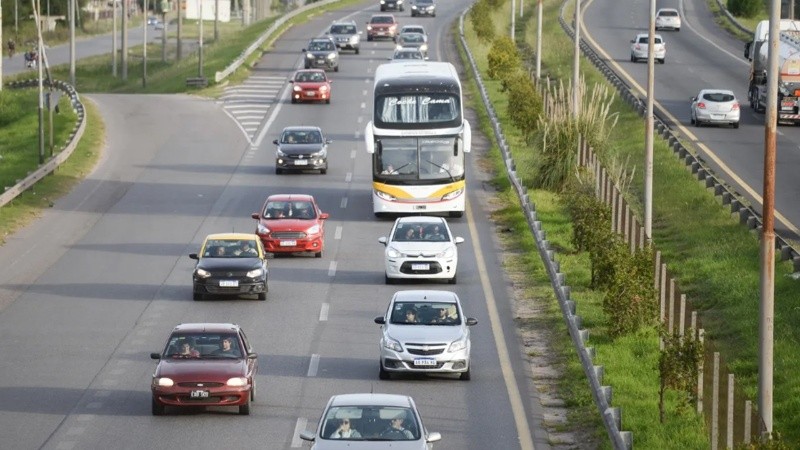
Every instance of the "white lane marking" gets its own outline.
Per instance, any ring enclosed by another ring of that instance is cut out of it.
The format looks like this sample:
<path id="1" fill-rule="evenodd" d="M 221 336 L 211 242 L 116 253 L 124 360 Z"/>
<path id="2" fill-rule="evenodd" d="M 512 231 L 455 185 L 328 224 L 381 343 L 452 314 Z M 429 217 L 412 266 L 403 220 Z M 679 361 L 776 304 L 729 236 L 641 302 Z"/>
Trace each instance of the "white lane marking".
<path id="1" fill-rule="evenodd" d="M 492 289 L 486 267 L 486 263 L 479 244 L 474 247 L 479 277 L 483 291 L 496 348 L 500 363 L 501 370 L 511 405 L 520 445 L 523 450 L 534 450 L 533 440 L 521 398 L 522 394 L 517 384 L 511 365 L 509 353 Z M 466 210 L 467 216 L 467 222 L 472 242 L 482 242 L 475 226 L 474 219 L 469 206 Z"/>
<path id="2" fill-rule="evenodd" d="M 307 375 L 309 377 L 314 377 L 317 375 L 319 364 L 320 355 L 318 354 L 312 354 L 310 361 L 308 370 Z"/>
<path id="3" fill-rule="evenodd" d="M 73 441 L 62 441 L 57 445 L 56 449 L 59 450 L 71 450 L 75 447 L 77 443 Z"/>
<path id="4" fill-rule="evenodd" d="M 352 151 L 351 149 L 351 153 L 350 155 L 351 159 L 355 159 L 356 155 L 357 154 L 355 149 L 353 149 Z"/>
<path id="5" fill-rule="evenodd" d="M 77 420 L 80 421 L 89 421 L 93 420 L 96 416 L 93 414 L 80 414 L 77 416 Z"/>
<path id="6" fill-rule="evenodd" d="M 305 431 L 308 422 L 306 418 L 298 418 L 295 427 L 291 443 L 291 448 L 298 448 L 302 445 L 302 441 L 299 436 L 300 431 Z"/>
<path id="7" fill-rule="evenodd" d="M 343 228 L 342 226 L 337 226 L 335 230 L 334 240 L 340 240 L 342 236 L 342 232 Z"/>
<path id="8" fill-rule="evenodd" d="M 360 106 L 361 109 L 364 109 L 366 107 L 366 103 L 362 102 Z"/>
<path id="9" fill-rule="evenodd" d="M 77 436 L 82 435 L 85 431 L 85 427 L 70 427 L 66 432 L 67 437 L 68 436 Z"/>
<path id="10" fill-rule="evenodd" d="M 364 118 L 362 117 L 364 116 L 358 116 L 357 119 L 357 123 L 361 124 L 362 123 Z"/>
<path id="11" fill-rule="evenodd" d="M 242 132 L 248 142 L 251 146 L 255 145 L 252 140 L 249 133 L 230 111 L 227 110 L 227 108 L 223 107 L 222 111 L 229 117 Z"/>
<path id="12" fill-rule="evenodd" d="M 341 209 L 345 209 L 347 206 L 348 199 L 347 197 L 343 197 L 340 203 L 340 207 Z"/>
<path id="13" fill-rule="evenodd" d="M 321 306 L 319 317 L 319 321 L 327 321 L 329 312 L 330 304 L 328 303 L 323 303 Z"/>
<path id="14" fill-rule="evenodd" d="M 367 90 L 362 90 L 362 96 L 366 96 L 368 92 Z"/>
<path id="15" fill-rule="evenodd" d="M 276 118 L 283 105 L 282 99 L 286 97 L 286 95 L 289 90 L 289 84 L 287 83 L 282 92 L 276 99 L 276 106 L 273 108 L 272 113 L 267 121 L 262 128 L 258 136 L 253 144 L 260 147 L 260 145 Z"/>
<path id="16" fill-rule="evenodd" d="M 346 175 L 345 180 L 348 184 L 349 183 L 352 181 L 352 174 L 353 173 L 349 172 Z"/>
<path id="17" fill-rule="evenodd" d="M 331 261 L 329 266 L 328 275 L 330 277 L 334 277 L 336 272 L 337 263 L 335 261 Z"/>

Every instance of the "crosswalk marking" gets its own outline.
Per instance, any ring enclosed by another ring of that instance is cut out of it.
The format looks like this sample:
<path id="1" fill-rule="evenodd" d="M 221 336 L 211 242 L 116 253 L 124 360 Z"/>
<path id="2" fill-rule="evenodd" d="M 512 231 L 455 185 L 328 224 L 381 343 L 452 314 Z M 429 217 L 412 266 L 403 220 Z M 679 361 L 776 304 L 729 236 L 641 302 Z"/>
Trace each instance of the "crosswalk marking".
<path id="1" fill-rule="evenodd" d="M 288 79 L 284 76 L 258 75 L 252 75 L 240 85 L 225 88 L 219 100 L 225 111 L 238 125 L 249 141 L 253 142 L 262 123 L 265 119 L 270 109 L 281 100 L 278 98 Z"/>

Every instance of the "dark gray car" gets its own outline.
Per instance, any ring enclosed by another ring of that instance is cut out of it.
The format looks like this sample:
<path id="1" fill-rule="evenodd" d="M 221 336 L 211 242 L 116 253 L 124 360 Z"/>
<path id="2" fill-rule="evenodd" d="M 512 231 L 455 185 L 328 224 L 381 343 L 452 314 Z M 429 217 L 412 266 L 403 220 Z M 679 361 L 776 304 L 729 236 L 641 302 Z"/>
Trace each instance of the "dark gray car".
<path id="1" fill-rule="evenodd" d="M 337 73 L 339 69 L 339 55 L 337 47 L 332 38 L 330 36 L 322 38 L 314 38 L 310 40 L 306 48 L 302 49 L 302 52 L 305 53 L 304 64 L 305 69 L 313 68 L 332 69 Z"/>
<path id="2" fill-rule="evenodd" d="M 360 37 L 362 32 L 357 29 L 357 24 L 353 21 L 344 21 L 340 22 L 333 22 L 327 34 L 332 37 L 337 47 L 341 50 L 353 50 L 356 54 L 360 54 Z"/>
<path id="3" fill-rule="evenodd" d="M 276 174 L 281 174 L 287 171 L 295 171 L 316 170 L 325 175 L 328 167 L 327 156 L 327 146 L 333 141 L 326 139 L 320 127 L 310 126 L 292 126 L 284 128 L 279 139 L 275 139 L 273 143 L 277 145 L 275 170 Z"/>

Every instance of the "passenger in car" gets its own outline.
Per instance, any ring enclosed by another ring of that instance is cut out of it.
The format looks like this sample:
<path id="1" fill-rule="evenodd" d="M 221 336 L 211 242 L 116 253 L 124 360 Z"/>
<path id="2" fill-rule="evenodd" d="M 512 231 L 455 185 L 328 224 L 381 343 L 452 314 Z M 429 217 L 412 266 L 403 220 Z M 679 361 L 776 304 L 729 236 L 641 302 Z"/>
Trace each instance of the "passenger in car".
<path id="1" fill-rule="evenodd" d="M 417 311 L 413 308 L 410 308 L 406 310 L 405 315 L 405 323 L 418 323 L 417 315 Z"/>
<path id="2" fill-rule="evenodd" d="M 362 438 L 361 434 L 355 429 L 351 428 L 350 419 L 344 418 L 339 420 L 339 427 L 331 434 L 330 438 L 335 439 L 343 439 Z"/>
<path id="3" fill-rule="evenodd" d="M 442 232 L 439 225 L 435 225 L 432 227 L 430 227 L 428 232 L 426 233 L 425 238 L 427 240 L 442 241 L 447 240 L 445 236 Z"/>
<path id="4" fill-rule="evenodd" d="M 200 357 L 199 351 L 192 347 L 191 343 L 188 341 L 182 341 L 180 348 L 179 356 L 184 357 Z"/>
<path id="5" fill-rule="evenodd" d="M 404 419 L 401 415 L 392 419 L 391 420 L 389 426 L 381 433 L 381 437 L 389 439 L 402 440 L 409 439 L 413 439 L 413 433 L 409 430 L 404 427 Z"/>

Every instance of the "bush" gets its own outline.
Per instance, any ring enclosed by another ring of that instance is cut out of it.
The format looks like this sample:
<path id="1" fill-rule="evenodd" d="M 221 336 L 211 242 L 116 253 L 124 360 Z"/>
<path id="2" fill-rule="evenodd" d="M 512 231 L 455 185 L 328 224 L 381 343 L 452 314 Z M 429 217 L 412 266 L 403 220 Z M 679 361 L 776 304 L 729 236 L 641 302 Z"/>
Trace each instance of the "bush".
<path id="1" fill-rule="evenodd" d="M 521 68 L 521 59 L 517 47 L 508 35 L 495 38 L 492 42 L 492 46 L 487 56 L 488 63 L 487 74 L 491 79 L 500 79 L 503 83 L 505 89 L 507 80 L 514 76 Z"/>
<path id="2" fill-rule="evenodd" d="M 699 370 L 699 365 L 703 356 L 703 349 L 700 341 L 694 339 L 694 333 L 692 329 L 682 337 L 676 334 L 669 335 L 662 330 L 661 337 L 665 345 L 659 354 L 658 368 L 660 376 L 659 403 L 659 414 L 661 424 L 665 422 L 665 409 L 664 394 L 668 388 L 684 393 L 683 400 L 679 405 L 679 412 L 688 410 L 690 406 L 697 401 L 697 382 Z"/>
<path id="3" fill-rule="evenodd" d="M 607 285 L 605 297 L 603 301 L 603 309 L 609 318 L 609 333 L 613 336 L 619 336 L 636 332 L 641 328 L 655 323 L 658 309 L 657 294 L 652 282 L 653 278 L 652 250 L 649 246 L 642 250 L 637 250 L 631 258 L 628 247 L 621 239 L 617 239 L 617 243 L 610 252 L 609 264 L 613 264 L 613 277 Z"/>
<path id="4" fill-rule="evenodd" d="M 735 16 L 746 18 L 753 18 L 763 11 L 763 5 L 761 0 L 728 0 L 727 5 L 728 10 Z"/>
<path id="5" fill-rule="evenodd" d="M 495 32 L 494 25 L 489 18 L 492 10 L 492 7 L 487 0 L 478 0 L 472 7 L 469 15 L 472 26 L 479 40 L 483 43 L 491 42 L 494 38 Z"/>
<path id="6" fill-rule="evenodd" d="M 512 122 L 523 134 L 527 141 L 530 136 L 537 128 L 537 123 L 542 111 L 542 99 L 538 92 L 534 87 L 527 74 L 517 71 L 508 79 L 506 84 L 508 100 L 508 115 Z"/>

